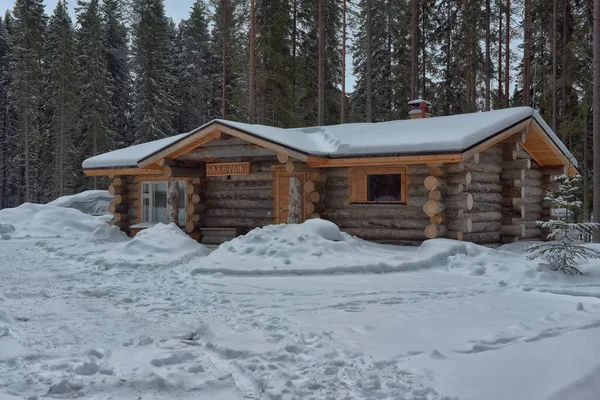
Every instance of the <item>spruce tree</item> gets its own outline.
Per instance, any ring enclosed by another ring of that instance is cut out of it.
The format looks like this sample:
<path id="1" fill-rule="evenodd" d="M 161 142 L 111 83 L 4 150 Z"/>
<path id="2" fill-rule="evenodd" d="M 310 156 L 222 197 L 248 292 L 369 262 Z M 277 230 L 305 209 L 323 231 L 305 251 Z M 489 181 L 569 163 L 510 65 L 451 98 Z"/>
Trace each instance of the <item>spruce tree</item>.
<path id="1" fill-rule="evenodd" d="M 9 104 L 8 89 L 10 80 L 9 75 L 11 45 L 8 30 L 4 21 L 0 17 L 0 209 L 4 208 L 9 206 L 9 180 L 12 169 L 12 163 L 13 151 L 11 146 L 14 141 L 14 133 L 11 125 L 11 118 L 9 110 Z"/>
<path id="2" fill-rule="evenodd" d="M 73 162 L 72 151 L 75 145 L 73 141 L 77 131 L 77 118 L 78 98 L 76 72 L 74 32 L 66 1 L 59 0 L 48 25 L 45 50 L 46 86 L 46 103 L 44 109 L 47 116 L 46 134 L 48 146 L 45 153 L 54 157 L 45 164 L 47 175 L 44 181 L 49 183 L 47 200 L 70 193 L 72 189 L 72 176 L 80 174 L 81 166 Z"/>
<path id="3" fill-rule="evenodd" d="M 135 122 L 135 143 L 141 143 L 170 136 L 174 134 L 173 122 L 175 118 L 177 105 L 171 89 L 175 86 L 172 40 L 172 34 L 168 19 L 165 15 L 163 0 L 133 0 L 133 20 L 132 43 L 134 82 L 134 102 L 133 115 Z"/>
<path id="4" fill-rule="evenodd" d="M 216 117 L 215 112 L 215 105 L 219 96 L 219 92 L 214 83 L 217 78 L 218 74 L 213 63 L 213 56 L 211 52 L 211 40 L 209 32 L 208 11 L 206 5 L 203 0 L 196 0 L 192 8 L 189 19 L 181 21 L 179 28 L 179 39 L 177 55 L 177 100 L 180 105 L 177 128 L 181 132 L 189 131 Z"/>
<path id="5" fill-rule="evenodd" d="M 12 105 L 16 111 L 17 125 L 17 132 L 19 139 L 19 155 L 15 167 L 20 169 L 20 179 L 14 184 L 18 191 L 17 196 L 18 201 L 40 201 L 40 190 L 39 185 L 42 168 L 40 164 L 40 153 L 43 149 L 42 144 L 42 120 L 41 116 L 42 96 L 44 85 L 43 67 L 44 49 L 44 41 L 47 18 L 44 13 L 43 0 L 17 0 L 14 9 L 14 20 L 12 28 L 12 36 L 13 50 L 11 64 L 11 85 L 10 89 Z"/>
<path id="6" fill-rule="evenodd" d="M 128 146 L 134 143 L 135 139 L 131 124 L 132 102 L 131 90 L 132 92 L 131 72 L 129 56 L 130 51 L 129 47 L 128 32 L 125 22 L 123 0 L 104 0 L 102 4 L 103 24 L 103 38 L 106 61 L 106 67 L 108 74 L 108 84 L 111 92 L 110 103 L 110 113 L 108 123 L 108 128 L 114 140 L 113 147 L 119 148 Z"/>

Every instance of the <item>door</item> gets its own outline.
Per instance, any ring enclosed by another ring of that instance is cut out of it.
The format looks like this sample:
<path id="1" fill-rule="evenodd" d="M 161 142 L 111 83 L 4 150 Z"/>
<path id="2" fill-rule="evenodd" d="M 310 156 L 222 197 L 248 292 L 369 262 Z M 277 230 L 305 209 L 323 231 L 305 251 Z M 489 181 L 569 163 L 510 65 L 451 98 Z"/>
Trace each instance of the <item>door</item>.
<path id="1" fill-rule="evenodd" d="M 287 223 L 289 211 L 289 195 L 290 177 L 298 177 L 302 184 L 302 220 L 305 220 L 306 201 L 306 197 L 304 194 L 303 188 L 307 178 L 307 173 L 289 173 L 284 170 L 276 171 L 276 181 L 275 222 L 278 224 Z"/>

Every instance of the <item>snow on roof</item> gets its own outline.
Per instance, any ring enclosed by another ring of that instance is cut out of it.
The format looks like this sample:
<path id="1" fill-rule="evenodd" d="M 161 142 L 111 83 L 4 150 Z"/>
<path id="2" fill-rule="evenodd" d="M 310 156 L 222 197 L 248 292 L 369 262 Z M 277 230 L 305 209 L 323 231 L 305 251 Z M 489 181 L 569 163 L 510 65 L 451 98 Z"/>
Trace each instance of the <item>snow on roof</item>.
<path id="1" fill-rule="evenodd" d="M 86 159 L 82 164 L 83 169 L 110 168 L 137 168 L 138 161 L 159 150 L 172 144 L 188 135 L 190 133 L 184 133 L 178 135 L 132 146 L 102 154 Z"/>
<path id="2" fill-rule="evenodd" d="M 523 120 L 533 117 L 539 123 L 554 142 L 576 166 L 576 162 L 570 153 L 537 112 L 528 106 L 500 110 L 412 120 L 403 120 L 375 123 L 358 123 L 288 129 L 222 120 L 215 120 L 191 132 L 111 152 L 90 158 L 84 161 L 83 168 L 135 167 L 142 160 L 169 146 L 179 140 L 196 133 L 203 128 L 216 122 L 309 155 L 332 157 L 333 158 L 344 157 L 422 154 L 460 153 Z"/>

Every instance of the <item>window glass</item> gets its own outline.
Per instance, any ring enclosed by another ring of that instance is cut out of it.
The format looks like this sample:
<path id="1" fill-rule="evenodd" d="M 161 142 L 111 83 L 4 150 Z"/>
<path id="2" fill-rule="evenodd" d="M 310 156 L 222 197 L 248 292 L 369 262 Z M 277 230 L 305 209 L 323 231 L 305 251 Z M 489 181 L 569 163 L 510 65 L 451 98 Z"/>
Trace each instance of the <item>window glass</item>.
<path id="1" fill-rule="evenodd" d="M 401 174 L 374 174 L 372 175 L 367 175 L 367 201 L 372 202 L 397 202 L 402 201 L 401 196 Z"/>
<path id="2" fill-rule="evenodd" d="M 151 182 L 143 183 L 142 190 L 142 222 L 157 223 L 167 223 L 167 203 L 169 182 L 163 181 Z M 179 188 L 179 205 L 178 222 L 181 226 L 185 223 L 186 215 L 185 207 L 186 203 L 185 189 L 186 181 L 177 181 Z"/>

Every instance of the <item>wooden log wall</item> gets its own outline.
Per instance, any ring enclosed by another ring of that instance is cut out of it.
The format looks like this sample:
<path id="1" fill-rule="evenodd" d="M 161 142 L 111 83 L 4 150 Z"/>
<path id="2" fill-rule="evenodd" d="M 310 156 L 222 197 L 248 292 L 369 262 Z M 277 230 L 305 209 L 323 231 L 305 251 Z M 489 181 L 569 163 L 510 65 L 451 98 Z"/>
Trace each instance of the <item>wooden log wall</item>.
<path id="1" fill-rule="evenodd" d="M 134 176 L 115 176 L 108 190 L 114 197 L 109 207 L 109 211 L 113 214 L 113 218 L 110 224 L 118 227 L 124 232 L 129 234 L 130 226 L 137 223 L 137 211 L 140 206 L 138 196 L 138 185 Z"/>
<path id="2" fill-rule="evenodd" d="M 197 240 L 201 240 L 202 236 L 200 228 L 205 224 L 207 208 L 206 201 L 206 188 L 207 182 L 205 169 L 201 169 L 200 171 L 197 171 L 197 176 L 189 180 L 186 186 L 186 214 L 185 231 L 193 238 Z"/>
<path id="3" fill-rule="evenodd" d="M 322 217 L 336 223 L 341 230 L 361 238 L 382 243 L 397 244 L 419 244 L 428 238 L 423 231 L 430 223 L 430 219 L 423 211 L 423 207 L 429 200 L 428 196 L 429 192 L 424 185 L 425 178 L 431 174 L 430 166 L 424 165 L 411 165 L 407 167 L 408 185 L 407 204 L 350 204 L 349 199 L 350 180 L 349 168 L 331 168 L 325 169 L 324 174 L 322 207 Z"/>
<path id="4" fill-rule="evenodd" d="M 273 165 L 278 163 L 274 156 L 272 160 L 252 161 L 252 173 L 248 175 L 207 177 L 205 194 L 206 202 L 206 217 L 201 227 L 212 228 L 244 228 L 248 230 L 274 223 L 272 190 L 274 189 L 273 182 Z"/>
<path id="5" fill-rule="evenodd" d="M 502 187 L 500 183 L 502 170 L 502 150 L 497 147 L 492 147 L 463 162 L 443 166 L 445 185 L 442 191 L 442 196 L 446 195 L 449 200 L 446 201 L 449 205 L 443 214 L 447 227 L 446 237 L 451 239 L 469 241 L 488 246 L 495 246 L 500 244 L 501 235 L 502 207 Z M 463 199 L 456 203 L 456 198 Z"/>
<path id="6" fill-rule="evenodd" d="M 503 152 L 502 175 L 503 196 L 502 203 L 503 208 L 502 243 L 509 243 L 525 239 L 539 239 L 541 235 L 541 230 L 537 224 L 541 217 L 544 192 L 541 182 L 542 173 L 538 164 L 523 150 L 521 145 L 526 139 L 527 135 L 515 135 L 511 140 L 501 143 Z"/>

